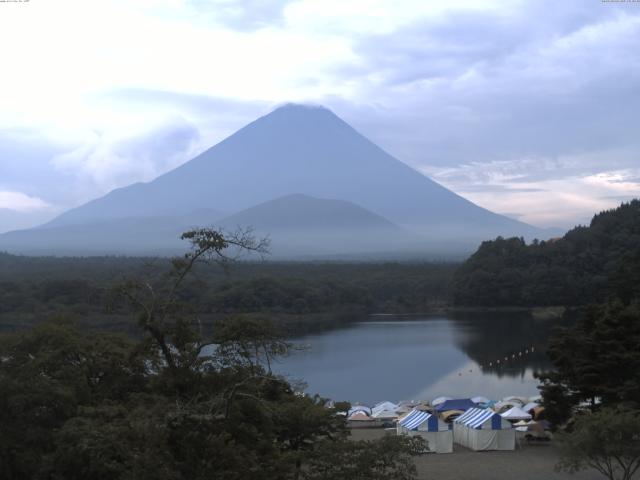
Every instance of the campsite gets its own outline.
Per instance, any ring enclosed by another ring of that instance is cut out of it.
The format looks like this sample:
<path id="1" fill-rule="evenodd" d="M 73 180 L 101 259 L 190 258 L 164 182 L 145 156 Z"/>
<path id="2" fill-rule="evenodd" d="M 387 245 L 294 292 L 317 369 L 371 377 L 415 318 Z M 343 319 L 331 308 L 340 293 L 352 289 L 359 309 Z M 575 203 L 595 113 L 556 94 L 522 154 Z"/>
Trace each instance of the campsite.
<path id="1" fill-rule="evenodd" d="M 544 420 L 534 421 L 533 418 L 544 418 L 544 408 L 532 400 L 523 405 L 524 398 L 513 397 L 497 402 L 478 396 L 471 399 L 454 399 L 442 397 L 422 402 L 382 402 L 370 408 L 362 405 L 353 406 L 349 414 L 352 440 L 376 440 L 388 435 L 417 435 L 426 439 L 430 447 L 429 452 L 415 458 L 419 479 L 457 480 L 463 478 L 469 480 L 491 479 L 554 480 L 568 479 L 587 480 L 600 478 L 598 473 L 587 471 L 572 475 L 554 471 L 554 466 L 559 460 L 559 451 L 553 441 L 548 422 Z M 461 414 L 458 409 L 473 405 Z"/>

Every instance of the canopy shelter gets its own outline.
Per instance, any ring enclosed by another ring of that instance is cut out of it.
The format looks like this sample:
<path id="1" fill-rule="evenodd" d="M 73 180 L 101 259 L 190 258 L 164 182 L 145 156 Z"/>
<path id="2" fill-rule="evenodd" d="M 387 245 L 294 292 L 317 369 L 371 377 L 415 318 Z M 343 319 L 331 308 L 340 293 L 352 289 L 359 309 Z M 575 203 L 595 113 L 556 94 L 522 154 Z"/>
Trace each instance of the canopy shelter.
<path id="1" fill-rule="evenodd" d="M 538 403 L 534 402 L 530 402 L 528 403 L 522 407 L 522 411 L 523 410 L 528 413 L 531 413 L 531 410 L 535 409 L 535 408 L 540 406 Z"/>
<path id="2" fill-rule="evenodd" d="M 531 420 L 532 415 L 518 407 L 514 407 L 500 414 L 504 418 L 510 421 L 527 420 Z"/>
<path id="3" fill-rule="evenodd" d="M 517 402 L 503 401 L 499 401 L 494 404 L 492 408 L 493 408 L 493 410 L 499 413 L 502 413 L 514 407 L 519 407 L 523 406 L 521 404 Z"/>
<path id="4" fill-rule="evenodd" d="M 535 407 L 531 413 L 532 413 L 534 419 L 537 420 L 544 420 L 544 416 L 545 408 L 544 406 L 537 406 L 539 407 Z"/>
<path id="5" fill-rule="evenodd" d="M 347 418 L 348 421 L 372 421 L 373 419 L 363 411 L 356 411 L 349 415 Z"/>
<path id="6" fill-rule="evenodd" d="M 451 423 L 454 419 L 458 417 L 464 413 L 464 411 L 460 410 L 449 410 L 444 412 L 443 412 L 439 415 L 442 420 L 447 424 Z"/>
<path id="7" fill-rule="evenodd" d="M 504 399 L 501 400 L 505 402 L 519 403 L 520 405 L 521 406 L 529 402 L 529 401 L 528 397 L 510 396 L 502 398 Z"/>
<path id="8" fill-rule="evenodd" d="M 371 410 L 373 418 L 386 419 L 391 419 L 399 417 L 397 411 L 399 406 L 391 402 L 385 401 L 387 402 L 382 402 L 374 406 Z"/>
<path id="9" fill-rule="evenodd" d="M 397 427 L 397 435 L 420 436 L 426 440 L 428 450 L 437 453 L 449 453 L 453 452 L 453 434 L 448 425 L 438 418 L 437 416 L 421 410 L 414 410 L 398 422 Z"/>
<path id="10" fill-rule="evenodd" d="M 468 410 L 462 415 L 455 419 L 453 423 L 453 432 L 454 442 L 471 449 L 475 451 L 498 450 L 515 450 L 515 431 L 512 427 L 509 421 L 503 418 L 493 410 L 476 408 Z"/>
<path id="11" fill-rule="evenodd" d="M 471 408 L 475 408 L 478 406 L 469 399 L 451 399 L 444 402 L 436 406 L 436 412 L 443 412 L 451 410 L 460 410 L 465 411 Z"/>
<path id="12" fill-rule="evenodd" d="M 477 404 L 488 404 L 491 400 L 483 396 L 475 396 L 471 398 L 471 401 Z"/>
<path id="13" fill-rule="evenodd" d="M 371 409 L 374 416 L 377 412 L 385 410 L 396 410 L 398 407 L 398 405 L 388 401 L 384 401 L 377 404 Z"/>
<path id="14" fill-rule="evenodd" d="M 435 407 L 445 402 L 445 401 L 452 400 L 452 397 L 442 396 L 440 397 L 435 398 L 437 399 L 432 400 L 431 404 L 434 408 Z"/>
<path id="15" fill-rule="evenodd" d="M 351 416 L 353 413 L 361 411 L 365 413 L 369 416 L 372 414 L 371 408 L 367 406 L 363 405 L 353 405 L 348 412 L 348 416 Z"/>

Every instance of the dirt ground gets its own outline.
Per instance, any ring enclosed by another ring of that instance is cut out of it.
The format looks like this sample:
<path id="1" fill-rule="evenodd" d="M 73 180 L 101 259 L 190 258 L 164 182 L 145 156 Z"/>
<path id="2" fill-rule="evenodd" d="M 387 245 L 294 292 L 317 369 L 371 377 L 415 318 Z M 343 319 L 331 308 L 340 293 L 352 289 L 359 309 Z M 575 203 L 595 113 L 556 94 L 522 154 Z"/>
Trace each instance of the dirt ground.
<path id="1" fill-rule="evenodd" d="M 514 451 L 492 452 L 475 452 L 454 444 L 454 452 L 450 454 L 428 454 L 417 457 L 416 462 L 420 479 L 441 480 L 592 480 L 601 480 L 605 479 L 596 471 L 586 471 L 574 474 L 560 473 L 554 471 L 554 466 L 558 460 L 558 452 L 552 443 L 525 445 Z M 383 429 L 353 429 L 352 438 L 356 440 L 368 440 L 380 437 L 385 434 Z"/>

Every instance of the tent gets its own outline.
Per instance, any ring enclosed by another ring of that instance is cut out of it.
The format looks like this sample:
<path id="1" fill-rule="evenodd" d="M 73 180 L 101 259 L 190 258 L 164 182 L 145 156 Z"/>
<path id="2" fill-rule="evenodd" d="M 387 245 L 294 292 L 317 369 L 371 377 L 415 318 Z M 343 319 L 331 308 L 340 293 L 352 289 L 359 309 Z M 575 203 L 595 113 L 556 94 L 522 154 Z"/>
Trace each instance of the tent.
<path id="1" fill-rule="evenodd" d="M 350 421 L 372 421 L 373 419 L 367 415 L 364 411 L 356 411 L 348 416 L 347 420 Z"/>
<path id="2" fill-rule="evenodd" d="M 465 411 L 471 408 L 475 408 L 478 406 L 469 399 L 450 399 L 452 400 L 447 400 L 437 405 L 436 410 L 438 412 L 442 412 L 450 410 L 460 410 Z"/>
<path id="3" fill-rule="evenodd" d="M 397 435 L 419 436 L 425 439 L 427 443 L 429 451 L 439 453 L 453 453 L 453 435 L 447 424 L 440 420 L 437 416 L 424 411 L 414 410 L 397 423 Z"/>
<path id="4" fill-rule="evenodd" d="M 477 404 L 487 404 L 491 401 L 489 399 L 483 396 L 476 396 L 471 398 L 471 401 Z"/>
<path id="5" fill-rule="evenodd" d="M 514 407 L 521 407 L 521 404 L 517 402 L 504 401 L 500 401 L 496 403 L 495 403 L 492 408 L 498 413 L 502 413 Z"/>
<path id="6" fill-rule="evenodd" d="M 348 416 L 351 416 L 353 413 L 361 411 L 365 413 L 369 416 L 372 414 L 371 410 L 369 407 L 362 405 L 353 405 L 348 412 Z"/>
<path id="7" fill-rule="evenodd" d="M 491 410 L 475 408 L 466 411 L 464 414 L 454 420 L 453 425 L 453 436 L 454 442 L 471 449 L 475 451 L 498 450 L 515 450 L 515 431 L 511 426 L 510 422 Z"/>
<path id="8" fill-rule="evenodd" d="M 513 407 L 500 415 L 504 418 L 510 421 L 525 420 L 531 420 L 532 415 L 518 407 Z"/>
<path id="9" fill-rule="evenodd" d="M 443 412 L 439 415 L 442 420 L 447 424 L 451 423 L 454 419 L 458 417 L 464 413 L 464 411 L 460 410 L 449 410 L 444 412 Z"/>
<path id="10" fill-rule="evenodd" d="M 540 406 L 538 403 L 534 402 L 530 402 L 528 403 L 522 407 L 522 410 L 529 413 L 532 410 Z"/>
<path id="11" fill-rule="evenodd" d="M 503 402 L 519 403 L 520 405 L 521 406 L 525 404 L 529 401 L 527 397 L 509 396 L 502 399 Z"/>
<path id="12" fill-rule="evenodd" d="M 437 399 L 432 400 L 431 405 L 435 407 L 440 404 L 444 403 L 445 401 L 452 400 L 452 397 L 449 397 L 444 396 L 440 397 L 435 398 Z"/>
<path id="13" fill-rule="evenodd" d="M 398 405 L 394 404 L 391 402 L 386 401 L 380 403 L 376 405 L 371 409 L 372 417 L 377 418 L 395 418 L 399 415 L 397 413 Z"/>

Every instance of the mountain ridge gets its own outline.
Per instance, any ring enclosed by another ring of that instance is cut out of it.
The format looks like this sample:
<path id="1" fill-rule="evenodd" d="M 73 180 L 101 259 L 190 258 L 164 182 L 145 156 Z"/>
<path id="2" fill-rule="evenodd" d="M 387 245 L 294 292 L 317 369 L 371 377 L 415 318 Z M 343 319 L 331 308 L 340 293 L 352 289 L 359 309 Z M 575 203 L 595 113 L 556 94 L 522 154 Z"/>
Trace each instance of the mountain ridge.
<path id="1" fill-rule="evenodd" d="M 147 183 L 137 183 L 113 191 L 65 213 L 43 226 L 47 228 L 87 224 L 127 217 L 149 217 L 176 216 L 200 208 L 214 208 L 233 214 L 274 199 L 297 193 L 321 199 L 339 199 L 359 206 L 425 238 L 424 248 L 428 250 L 430 244 L 457 243 L 462 251 L 471 252 L 480 241 L 500 235 L 547 238 L 550 233 L 510 218 L 496 214 L 474 204 L 391 156 L 325 107 L 288 104 L 257 119 L 189 161 Z"/>

